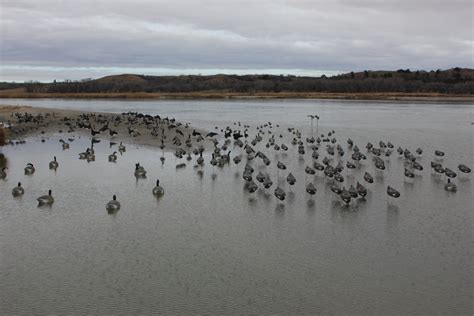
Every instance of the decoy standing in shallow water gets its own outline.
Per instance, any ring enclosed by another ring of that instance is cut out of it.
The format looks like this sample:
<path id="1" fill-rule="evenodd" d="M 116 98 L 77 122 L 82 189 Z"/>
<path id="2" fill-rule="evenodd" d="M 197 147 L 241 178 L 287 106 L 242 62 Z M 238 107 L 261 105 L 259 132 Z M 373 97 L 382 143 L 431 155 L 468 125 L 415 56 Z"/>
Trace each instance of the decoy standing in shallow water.
<path id="1" fill-rule="evenodd" d="M 23 186 L 22 188 L 20 181 L 16 187 L 12 189 L 12 195 L 16 197 L 21 196 L 25 193 L 24 192 Z"/>
<path id="2" fill-rule="evenodd" d="M 112 212 L 117 211 L 119 210 L 121 205 L 120 204 L 117 200 L 116 197 L 116 195 L 113 195 L 113 199 L 109 201 L 106 205 L 106 207 L 107 211 Z"/>
<path id="3" fill-rule="evenodd" d="M 39 206 L 46 205 L 52 205 L 54 203 L 54 199 L 52 195 L 52 191 L 50 190 L 49 189 L 48 195 L 44 195 L 40 197 L 37 199 L 38 203 Z"/>

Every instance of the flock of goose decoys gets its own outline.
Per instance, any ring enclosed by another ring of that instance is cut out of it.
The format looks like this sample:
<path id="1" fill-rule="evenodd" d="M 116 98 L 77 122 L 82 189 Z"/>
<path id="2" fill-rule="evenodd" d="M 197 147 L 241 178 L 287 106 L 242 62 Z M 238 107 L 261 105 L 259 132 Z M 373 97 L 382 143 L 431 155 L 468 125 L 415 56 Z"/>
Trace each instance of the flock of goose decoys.
<path id="1" fill-rule="evenodd" d="M 304 166 L 306 177 L 305 191 L 312 198 L 317 192 L 316 182 L 307 180 L 319 174 L 324 178 L 331 191 L 347 205 L 356 198 L 365 199 L 369 192 L 368 187 L 374 183 L 374 177 L 367 169 L 368 165 L 363 161 L 372 161 L 375 171 L 382 175 L 386 167 L 386 162 L 395 152 L 403 161 L 404 168 L 403 173 L 406 181 L 416 177 L 425 169 L 420 161 L 424 151 L 420 147 L 413 151 L 400 147 L 396 148 L 391 142 L 379 141 L 377 146 L 367 141 L 364 152 L 350 137 L 343 146 L 336 138 L 336 132 L 332 130 L 326 134 L 320 134 L 316 127 L 316 138 L 313 134 L 313 119 L 320 120 L 318 115 L 307 115 L 311 120 L 311 134 L 304 138 L 300 129 L 293 127 L 283 129 L 270 122 L 254 127 L 255 135 L 250 135 L 251 126 L 234 121 L 234 127 L 228 126 L 224 128 L 215 127 L 216 132 L 200 132 L 190 128 L 189 123 L 184 124 L 172 119 L 132 112 L 114 115 L 90 113 L 83 113 L 74 118 L 65 116 L 60 119 L 60 124 L 70 133 L 80 130 L 90 133 L 91 145 L 84 151 L 79 153 L 79 159 L 92 162 L 96 159 L 94 145 L 102 140 L 97 135 L 108 134 L 111 148 L 116 146 L 117 150 L 108 155 L 108 162 L 115 163 L 119 158 L 118 153 L 123 154 L 127 151 L 124 143 L 115 141 L 119 134 L 134 138 L 148 133 L 162 150 L 172 148 L 177 159 L 183 159 L 188 162 L 195 160 L 194 167 L 202 177 L 205 160 L 203 153 L 208 154 L 210 165 L 221 167 L 232 163 L 238 165 L 245 160 L 242 177 L 245 182 L 244 188 L 250 195 L 260 189 L 267 191 L 274 187 L 273 194 L 280 202 L 286 199 L 285 187 L 280 185 L 280 173 L 285 174 L 284 179 L 290 188 L 298 181 L 282 160 L 272 161 L 269 156 L 283 152 L 292 152 L 299 156 L 304 156 L 310 153 L 312 163 Z M 444 151 L 435 150 L 433 160 L 430 165 L 432 173 L 446 176 L 445 190 L 455 192 L 458 186 L 452 181 L 458 176 L 453 169 L 443 166 Z M 40 129 L 48 124 L 47 119 L 49 115 L 14 113 L 15 123 L 9 122 L 10 126 L 21 126 L 21 123 L 32 122 Z M 346 188 L 343 170 L 361 169 L 366 168 L 363 177 Z M 120 204 L 115 194 L 105 206 L 110 213 L 120 209 Z M 39 205 L 50 205 L 55 202 L 50 189 L 48 194 L 37 198 Z M 135 178 L 145 178 L 148 171 L 139 163 L 135 163 L 134 174 Z M 151 193 L 158 198 L 162 197 L 165 192 L 158 179 Z M 401 193 L 389 184 L 386 189 L 387 197 L 399 198 Z M 25 191 L 20 182 L 12 191 L 13 196 L 18 197 L 23 195 Z M 63 150 L 69 149 L 74 137 L 59 140 Z M 34 175 L 36 166 L 29 162 L 23 171 L 27 175 Z M 470 173 L 471 169 L 463 164 L 458 164 L 458 171 L 464 174 Z M 48 167 L 55 170 L 59 168 L 59 164 L 55 156 Z M 276 166 L 276 179 L 270 176 L 272 163 Z M 7 179 L 6 167 L 0 171 L 0 179 Z M 177 169 L 187 167 L 186 161 L 175 164 Z M 163 154 L 159 159 L 163 165 L 166 159 Z M 232 150 L 239 153 L 231 157 Z M 289 141 L 288 146 L 283 140 Z"/>

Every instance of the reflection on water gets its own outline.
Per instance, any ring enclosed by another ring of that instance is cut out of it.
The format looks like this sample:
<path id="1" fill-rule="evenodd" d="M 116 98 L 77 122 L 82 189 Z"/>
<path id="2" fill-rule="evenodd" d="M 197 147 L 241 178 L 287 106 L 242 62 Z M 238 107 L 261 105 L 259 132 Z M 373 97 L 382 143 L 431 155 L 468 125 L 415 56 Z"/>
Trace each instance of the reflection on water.
<path id="1" fill-rule="evenodd" d="M 255 169 L 281 178 L 279 184 L 288 193 L 285 202 L 277 201 L 273 193 L 277 180 L 269 191 L 260 189 L 250 196 L 244 189 L 242 173 L 245 161 L 220 168 L 209 165 L 210 156 L 205 155 L 205 167 L 176 169 L 177 160 L 172 153 L 128 144 L 127 151 L 113 164 L 106 157 L 113 151 L 105 140 L 96 145 L 96 162 L 77 159 L 90 142 L 86 138 L 76 139 L 69 150 L 63 151 L 55 135 L 43 142 L 29 138 L 26 145 L 1 148 L 9 160 L 8 179 L 0 182 L 0 309 L 3 314 L 53 313 L 58 314 L 149 314 L 156 311 L 166 314 L 297 314 L 472 314 L 472 185 L 470 176 L 459 176 L 457 194 L 444 191 L 444 177 L 431 172 L 428 166 L 435 148 L 446 151 L 445 164 L 455 168 L 459 162 L 472 166 L 472 128 L 466 121 L 472 105 L 448 105 L 368 104 L 365 112 L 363 103 L 302 101 L 270 102 L 185 102 L 175 107 L 180 102 L 134 101 L 54 101 L 52 106 L 94 108 L 122 112 L 134 107 L 172 116 L 207 126 L 223 125 L 220 119 L 257 122 L 280 121 L 282 130 L 296 124 L 304 132 L 309 132 L 308 113 L 318 113 L 322 117 L 319 127 L 324 133 L 333 128 L 341 142 L 350 136 L 361 148 L 368 141 L 389 140 L 396 145 L 413 149 L 421 145 L 426 152 L 420 161 L 427 168 L 409 182 L 403 175 L 404 160 L 394 155 L 386 161 L 387 171 L 376 173 L 370 161 L 362 162 L 364 168 L 347 171 L 345 187 L 361 179 L 366 167 L 375 175 L 375 184 L 368 186 L 367 200 L 356 199 L 348 206 L 336 199 L 322 176 L 306 176 L 303 167 L 311 161 L 309 149 L 303 161 L 293 154 L 294 149 L 275 155 L 269 168 L 254 164 Z M 284 180 L 287 173 L 275 169 L 276 159 L 284 162 L 298 180 L 291 188 Z M 47 193 L 51 188 L 56 201 L 50 208 L 38 208 L 36 198 Z M 120 211 L 108 215 L 105 205 L 115 193 L 121 204 Z M 148 170 L 146 179 L 135 179 L 133 172 L 136 161 Z M 388 200 L 385 191 L 388 183 L 401 191 L 401 198 Z M 158 177 L 166 193 L 159 201 L 151 193 Z M 26 195 L 13 199 L 10 190 L 21 180 Z M 33 176 L 24 176 L 23 167 L 31 160 L 38 169 Z M 313 181 L 318 192 L 311 198 L 305 191 L 306 181 Z M 56 172 L 47 167 L 54 155 L 60 164 Z M 166 158 L 164 164 L 159 159 L 163 154 Z"/>

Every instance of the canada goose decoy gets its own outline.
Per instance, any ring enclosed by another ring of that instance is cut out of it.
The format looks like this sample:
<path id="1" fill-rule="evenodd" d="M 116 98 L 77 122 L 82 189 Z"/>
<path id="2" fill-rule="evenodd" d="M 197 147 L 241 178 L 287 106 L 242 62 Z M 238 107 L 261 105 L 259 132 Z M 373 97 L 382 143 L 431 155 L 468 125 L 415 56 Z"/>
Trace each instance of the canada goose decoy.
<path id="1" fill-rule="evenodd" d="M 467 166 L 463 164 L 459 164 L 458 167 L 459 170 L 464 173 L 471 173 L 471 169 Z"/>
<path id="2" fill-rule="evenodd" d="M 315 175 L 315 173 L 316 173 L 314 169 L 308 166 L 306 166 L 305 171 L 305 173 L 311 175 Z"/>
<path id="3" fill-rule="evenodd" d="M 126 147 L 124 146 L 122 142 L 121 141 L 118 147 L 118 149 L 120 152 L 124 152 L 126 151 Z"/>
<path id="4" fill-rule="evenodd" d="M 57 169 L 59 165 L 57 161 L 56 156 L 54 156 L 54 160 L 49 163 L 49 169 L 53 169 L 55 170 Z"/>
<path id="5" fill-rule="evenodd" d="M 312 182 L 311 182 L 306 185 L 306 192 L 311 196 L 316 194 L 317 190 L 315 186 L 314 186 Z"/>
<path id="6" fill-rule="evenodd" d="M 119 202 L 117 201 L 116 196 L 117 195 L 113 195 L 113 199 L 109 201 L 106 205 L 106 210 L 109 212 L 114 212 L 119 210 L 121 206 Z"/>
<path id="7" fill-rule="evenodd" d="M 456 172 L 455 172 L 452 170 L 446 167 L 444 170 L 445 171 L 445 175 L 449 178 L 455 178 L 457 176 Z"/>
<path id="8" fill-rule="evenodd" d="M 8 168 L 7 167 L 3 167 L 0 171 L 0 179 L 6 179 L 7 175 L 6 171 L 4 171 Z"/>
<path id="9" fill-rule="evenodd" d="M 423 170 L 423 166 L 417 162 L 415 160 L 412 164 L 413 168 L 417 170 L 421 171 Z"/>
<path id="10" fill-rule="evenodd" d="M 261 171 L 257 174 L 256 179 L 257 181 L 261 183 L 263 183 L 265 181 L 266 177 Z"/>
<path id="11" fill-rule="evenodd" d="M 342 189 L 333 181 L 330 184 L 330 188 L 332 192 L 336 193 L 338 195 L 342 193 Z"/>
<path id="12" fill-rule="evenodd" d="M 287 181 L 289 185 L 294 185 L 296 183 L 296 179 L 292 173 L 290 172 L 287 177 L 286 180 Z"/>
<path id="13" fill-rule="evenodd" d="M 117 152 L 114 152 L 108 156 L 108 161 L 111 162 L 116 162 L 117 158 Z"/>
<path id="14" fill-rule="evenodd" d="M 65 150 L 70 148 L 70 147 L 69 143 L 68 143 L 61 139 L 60 141 L 62 144 L 62 149 Z"/>
<path id="15" fill-rule="evenodd" d="M 38 204 L 39 206 L 46 205 L 52 205 L 54 203 L 54 199 L 52 195 L 52 191 L 50 190 L 49 189 L 48 195 L 44 195 L 38 198 L 37 197 Z"/>
<path id="16" fill-rule="evenodd" d="M 34 174 L 35 170 L 35 168 L 32 163 L 28 163 L 26 167 L 24 168 L 24 172 L 27 176 L 28 175 Z"/>
<path id="17" fill-rule="evenodd" d="M 456 184 L 452 183 L 450 179 L 448 177 L 448 180 L 444 187 L 446 191 L 455 192 L 457 191 L 457 187 Z"/>
<path id="18" fill-rule="evenodd" d="M 250 193 L 254 193 L 258 188 L 257 184 L 252 180 L 251 180 L 246 183 L 247 192 L 248 191 Z"/>
<path id="19" fill-rule="evenodd" d="M 340 196 L 344 203 L 346 203 L 346 205 L 350 203 L 352 197 L 349 191 L 347 191 L 345 187 L 341 190 Z"/>
<path id="20" fill-rule="evenodd" d="M 367 194 L 367 190 L 361 183 L 357 182 L 356 188 L 359 195 L 364 199 Z"/>
<path id="21" fill-rule="evenodd" d="M 15 197 L 21 196 L 25 193 L 24 192 L 23 186 L 22 188 L 20 181 L 17 186 L 12 189 L 12 195 Z"/>
<path id="22" fill-rule="evenodd" d="M 274 192 L 275 197 L 276 197 L 280 200 L 282 201 L 285 200 L 286 196 L 286 194 L 284 190 L 279 187 L 277 187 Z"/>
<path id="23" fill-rule="evenodd" d="M 335 174 L 334 172 L 334 179 L 339 182 L 341 183 L 344 182 L 344 178 L 340 173 L 336 172 Z"/>
<path id="24" fill-rule="evenodd" d="M 272 185 L 273 183 L 271 179 L 269 178 L 271 177 L 266 177 L 263 182 L 263 185 L 265 189 L 269 189 Z"/>
<path id="25" fill-rule="evenodd" d="M 395 198 L 396 198 L 400 197 L 400 193 L 395 189 L 392 187 L 388 185 L 387 188 L 387 192 L 388 196 Z"/>
<path id="26" fill-rule="evenodd" d="M 410 170 L 406 168 L 405 167 L 404 172 L 405 177 L 412 178 L 416 177 L 415 176 L 415 174 Z"/>
<path id="27" fill-rule="evenodd" d="M 79 153 L 79 159 L 84 160 L 82 159 L 86 159 L 89 153 L 89 149 L 88 149 L 84 152 Z"/>
<path id="28" fill-rule="evenodd" d="M 203 165 L 204 163 L 204 158 L 202 156 L 202 152 L 200 152 L 200 155 L 197 160 L 197 164 L 199 165 Z"/>
<path id="29" fill-rule="evenodd" d="M 369 183 L 373 183 L 374 182 L 374 178 L 367 172 L 365 172 L 364 176 L 364 180 Z"/>
<path id="30" fill-rule="evenodd" d="M 164 195 L 164 191 L 163 187 L 160 186 L 160 182 L 157 178 L 156 185 L 153 189 L 152 192 L 155 197 L 160 197 Z"/>
<path id="31" fill-rule="evenodd" d="M 135 167 L 135 171 L 134 173 L 135 177 L 140 178 L 145 178 L 147 173 L 143 166 L 139 166 L 141 165 L 138 163 L 136 163 Z"/>
<path id="32" fill-rule="evenodd" d="M 445 153 L 439 150 L 435 150 L 435 155 L 439 157 L 443 157 L 445 154 Z"/>
<path id="33" fill-rule="evenodd" d="M 358 192 L 356 188 L 352 185 L 351 184 L 348 190 L 348 191 L 350 194 L 352 198 L 357 198 L 358 196 Z"/>

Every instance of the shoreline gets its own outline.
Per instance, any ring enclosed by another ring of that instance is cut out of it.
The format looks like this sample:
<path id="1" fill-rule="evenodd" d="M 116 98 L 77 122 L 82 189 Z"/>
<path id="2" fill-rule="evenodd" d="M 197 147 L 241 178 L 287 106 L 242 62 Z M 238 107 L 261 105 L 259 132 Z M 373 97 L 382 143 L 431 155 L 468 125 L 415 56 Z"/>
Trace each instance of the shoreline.
<path id="1" fill-rule="evenodd" d="M 0 91 L 0 99 L 13 99 L 17 98 L 22 99 L 127 99 L 174 100 L 195 100 L 218 99 L 242 100 L 243 99 L 278 99 L 341 100 L 378 101 L 398 101 L 443 102 L 460 102 L 467 103 L 474 102 L 474 95 L 458 94 L 460 95 L 429 93 L 344 93 L 306 92 L 254 93 L 241 93 L 219 92 L 210 91 L 204 92 L 152 93 L 141 92 L 119 93 L 29 93 L 15 90 L 8 90 Z"/>
<path id="2" fill-rule="evenodd" d="M 99 121 L 104 120 L 110 123 L 112 129 L 119 134 L 112 136 L 105 132 L 97 135 L 97 138 L 108 141 L 119 142 L 123 141 L 124 144 L 142 145 L 154 147 L 160 147 L 162 138 L 165 146 L 165 151 L 173 150 L 184 147 L 184 144 L 180 145 L 175 143 L 173 139 L 177 137 L 184 141 L 193 130 L 203 134 L 208 132 L 201 129 L 195 128 L 185 123 L 175 122 L 176 128 L 168 128 L 168 124 L 162 123 L 156 124 L 156 133 L 154 136 L 150 127 L 142 123 L 140 119 L 133 127 L 137 135 L 130 135 L 125 118 L 122 114 L 96 111 L 84 111 L 39 107 L 34 107 L 26 105 L 0 105 L 0 129 L 5 123 L 13 128 L 5 127 L 7 134 L 7 140 L 12 141 L 16 141 L 30 137 L 45 137 L 57 134 L 62 134 L 65 138 L 76 135 L 92 137 L 89 129 L 79 128 L 75 126 L 66 125 L 65 118 L 73 122 L 83 115 L 93 115 L 92 125 L 95 130 L 106 124 Z M 16 122 L 15 113 L 28 114 L 34 116 L 40 115 L 43 118 L 38 122 L 24 122 L 20 123 Z M 211 148 L 212 143 L 208 137 L 206 140 L 201 143 L 205 148 Z M 115 124 L 117 118 L 121 118 L 120 123 Z M 183 135 L 178 134 L 178 129 Z M 97 116 L 101 117 L 97 121 Z"/>

